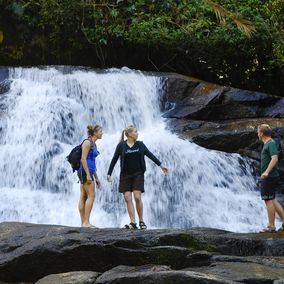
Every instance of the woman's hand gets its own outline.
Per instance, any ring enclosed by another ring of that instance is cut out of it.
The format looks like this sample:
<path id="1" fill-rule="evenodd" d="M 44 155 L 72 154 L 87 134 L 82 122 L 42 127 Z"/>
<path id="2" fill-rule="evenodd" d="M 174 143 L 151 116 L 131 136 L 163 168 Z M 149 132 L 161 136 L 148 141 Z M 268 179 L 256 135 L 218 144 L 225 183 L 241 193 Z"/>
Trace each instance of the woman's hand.
<path id="1" fill-rule="evenodd" d="M 86 177 L 87 183 L 87 184 L 91 184 L 93 180 L 92 179 L 90 173 L 88 173 Z"/>
<path id="2" fill-rule="evenodd" d="M 107 181 L 110 182 L 112 181 L 112 179 L 110 175 L 107 175 Z"/>
<path id="3" fill-rule="evenodd" d="M 161 165 L 160 167 L 165 175 L 169 174 L 169 168 L 166 166 L 165 165 Z"/>

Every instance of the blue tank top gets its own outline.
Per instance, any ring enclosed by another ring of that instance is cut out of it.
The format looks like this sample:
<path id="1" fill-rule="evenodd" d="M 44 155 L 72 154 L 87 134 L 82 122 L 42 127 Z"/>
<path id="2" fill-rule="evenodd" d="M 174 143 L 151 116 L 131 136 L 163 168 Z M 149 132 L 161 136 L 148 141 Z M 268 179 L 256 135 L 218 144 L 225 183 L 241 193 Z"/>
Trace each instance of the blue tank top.
<path id="1" fill-rule="evenodd" d="M 100 154 L 96 147 L 95 147 L 93 143 L 91 143 L 91 145 L 90 149 L 86 158 L 87 164 L 90 174 L 94 174 L 94 173 L 96 170 L 96 157 Z M 81 163 L 79 170 L 80 171 L 84 170 L 83 169 L 83 167 Z"/>

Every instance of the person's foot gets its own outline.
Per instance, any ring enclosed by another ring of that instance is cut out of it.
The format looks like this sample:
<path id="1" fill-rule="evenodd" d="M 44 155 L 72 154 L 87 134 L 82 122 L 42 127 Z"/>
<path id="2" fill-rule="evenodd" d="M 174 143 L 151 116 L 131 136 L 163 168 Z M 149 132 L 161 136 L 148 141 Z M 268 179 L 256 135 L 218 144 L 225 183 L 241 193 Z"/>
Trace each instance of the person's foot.
<path id="1" fill-rule="evenodd" d="M 146 230 L 147 228 L 147 227 L 144 221 L 139 221 L 139 226 L 141 230 Z"/>
<path id="2" fill-rule="evenodd" d="M 127 229 L 135 230 L 138 229 L 137 224 L 133 222 L 132 221 L 129 225 L 125 225 L 124 228 Z"/>
<path id="3" fill-rule="evenodd" d="M 272 233 L 276 232 L 276 228 L 273 226 L 267 226 L 267 227 L 260 231 L 260 233 Z"/>
<path id="4" fill-rule="evenodd" d="M 89 223 L 87 224 L 82 224 L 82 227 L 87 228 L 97 228 L 97 227 Z"/>

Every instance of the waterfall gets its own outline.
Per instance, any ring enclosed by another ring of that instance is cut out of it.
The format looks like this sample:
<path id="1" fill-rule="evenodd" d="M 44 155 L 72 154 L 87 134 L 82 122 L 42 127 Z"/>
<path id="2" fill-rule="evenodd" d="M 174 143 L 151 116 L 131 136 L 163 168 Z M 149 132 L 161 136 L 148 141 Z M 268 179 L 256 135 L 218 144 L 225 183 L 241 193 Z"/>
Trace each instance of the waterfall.
<path id="1" fill-rule="evenodd" d="M 101 154 L 97 159 L 98 174 L 103 185 L 96 191 L 96 198 L 91 217 L 91 222 L 100 227 L 114 227 L 121 226 L 129 222 L 122 195 L 118 191 L 119 162 L 115 167 L 112 184 L 106 181 L 107 170 L 122 129 L 129 124 L 134 124 L 138 127 L 139 137 L 156 156 L 170 168 L 170 174 L 166 177 L 158 167 L 146 158 L 147 170 L 145 177 L 145 192 L 143 196 L 145 221 L 150 228 L 158 228 L 173 227 L 177 228 L 202 227 L 211 227 L 240 232 L 256 231 L 266 225 L 265 211 L 248 164 L 239 155 L 204 149 L 193 143 L 181 139 L 167 129 L 160 108 L 161 82 L 159 76 L 150 76 L 126 68 L 101 71 L 87 70 L 58 67 L 47 67 L 43 68 L 12 68 L 8 71 L 11 82 L 10 91 L 1 96 L 1 101 L 6 107 L 0 118 L 2 129 L 0 143 L 0 222 L 12 221 L 80 226 L 80 220 L 78 211 L 79 189 L 78 179 L 65 158 L 72 148 L 80 143 L 86 136 L 86 125 L 95 122 L 103 127 L 103 139 L 96 141 Z"/>

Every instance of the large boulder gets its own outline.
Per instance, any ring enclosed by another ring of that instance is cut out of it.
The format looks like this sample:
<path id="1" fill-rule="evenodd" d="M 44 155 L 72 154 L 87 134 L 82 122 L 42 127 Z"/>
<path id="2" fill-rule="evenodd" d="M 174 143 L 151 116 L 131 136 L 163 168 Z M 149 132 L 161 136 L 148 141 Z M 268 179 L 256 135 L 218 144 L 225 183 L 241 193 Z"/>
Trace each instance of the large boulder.
<path id="1" fill-rule="evenodd" d="M 33 282 L 48 275 L 73 271 L 91 271 L 104 272 L 119 265 L 127 265 L 138 266 L 147 264 L 166 265 L 175 270 L 203 265 L 210 265 L 212 256 L 216 253 L 229 255 L 250 256 L 258 255 L 263 256 L 284 256 L 284 233 L 270 234 L 238 234 L 214 229 L 198 228 L 187 230 L 166 229 L 162 230 L 132 231 L 120 229 L 102 229 L 76 228 L 48 225 L 39 225 L 20 223 L 0 223 L 0 281 L 15 282 Z"/>
<path id="2" fill-rule="evenodd" d="M 284 98 L 278 97 L 263 93 L 237 89 L 204 82 L 191 78 L 177 76 L 177 79 L 173 76 L 163 80 L 162 88 L 164 93 L 162 97 L 165 112 L 163 116 L 167 118 L 181 118 L 203 120 L 223 120 L 249 118 L 264 117 L 284 117 Z"/>

